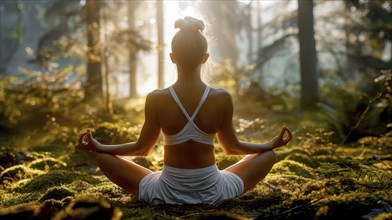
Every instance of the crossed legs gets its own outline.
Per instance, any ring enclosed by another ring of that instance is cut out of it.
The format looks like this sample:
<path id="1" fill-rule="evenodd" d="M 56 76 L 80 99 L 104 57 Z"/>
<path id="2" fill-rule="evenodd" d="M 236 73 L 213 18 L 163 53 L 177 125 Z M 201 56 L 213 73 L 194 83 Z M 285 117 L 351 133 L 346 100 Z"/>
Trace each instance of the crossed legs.
<path id="1" fill-rule="evenodd" d="M 269 173 L 276 161 L 276 154 L 272 151 L 267 151 L 263 153 L 252 154 L 244 157 L 244 158 L 235 164 L 225 169 L 234 173 L 242 179 L 244 183 L 244 193 L 251 189 L 263 179 Z"/>
<path id="2" fill-rule="evenodd" d="M 137 196 L 139 191 L 139 184 L 143 177 L 153 172 L 152 171 L 124 158 L 109 154 L 103 153 L 97 153 L 97 164 L 106 177 L 110 179 L 113 182 L 127 191 Z M 225 169 L 232 172 L 239 176 L 244 181 L 244 192 L 245 192 L 251 189 L 263 179 L 269 172 L 276 161 L 276 154 L 272 151 L 268 151 L 263 153 L 249 155 L 245 156 L 242 160 Z"/>
<path id="3" fill-rule="evenodd" d="M 97 164 L 106 177 L 119 186 L 136 196 L 138 196 L 139 188 L 139 184 L 142 178 L 148 174 L 152 173 L 152 171 L 137 164 L 132 161 L 114 155 L 103 153 L 98 153 L 96 158 Z"/>

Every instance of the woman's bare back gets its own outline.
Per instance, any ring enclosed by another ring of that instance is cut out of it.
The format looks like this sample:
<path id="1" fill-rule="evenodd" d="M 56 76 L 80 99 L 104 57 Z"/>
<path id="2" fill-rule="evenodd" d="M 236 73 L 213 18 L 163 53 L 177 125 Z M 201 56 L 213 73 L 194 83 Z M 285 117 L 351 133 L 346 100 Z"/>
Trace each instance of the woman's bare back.
<path id="1" fill-rule="evenodd" d="M 205 144 L 190 140 L 180 144 L 165 146 L 165 152 L 164 163 L 169 166 L 188 169 L 206 167 L 215 164 L 214 146 Z M 199 128 L 206 133 L 211 134 L 217 133 L 224 119 L 224 110 L 228 107 L 224 106 L 230 103 L 228 101 L 225 105 L 225 97 L 228 93 L 222 89 L 211 89 L 207 97 L 207 98 L 193 121 L 197 126 Z M 160 103 L 154 106 L 160 110 L 157 111 L 159 125 L 165 135 L 172 135 L 181 131 L 188 122 L 187 118 L 174 100 L 168 89 L 158 90 L 154 92 Z M 200 88 L 194 89 L 193 92 L 185 94 L 180 89 L 176 92 L 180 101 L 189 115 L 192 115 L 196 108 L 203 94 L 204 88 L 200 86 Z"/>

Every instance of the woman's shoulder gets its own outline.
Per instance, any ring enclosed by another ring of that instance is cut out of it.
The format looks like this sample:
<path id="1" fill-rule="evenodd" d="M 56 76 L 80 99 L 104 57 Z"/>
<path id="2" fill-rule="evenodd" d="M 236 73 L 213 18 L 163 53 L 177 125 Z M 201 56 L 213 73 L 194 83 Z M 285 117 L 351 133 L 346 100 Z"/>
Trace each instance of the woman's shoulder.
<path id="1" fill-rule="evenodd" d="M 166 98 L 170 96 L 168 89 L 167 88 L 165 89 L 156 89 L 148 93 L 146 98 L 146 102 L 149 102 L 157 104 L 163 102 L 161 101 L 165 101 L 165 97 Z"/>
<path id="2" fill-rule="evenodd" d="M 161 98 L 165 96 L 169 95 L 169 93 L 168 88 L 164 88 L 166 89 L 156 89 L 152 91 L 147 94 L 147 97 L 154 98 Z"/>
<path id="3" fill-rule="evenodd" d="M 226 102 L 231 103 L 232 101 L 232 97 L 230 93 L 230 92 L 225 89 L 221 88 L 211 88 L 210 91 L 209 95 L 214 101 L 222 104 L 222 102 Z"/>
<path id="4" fill-rule="evenodd" d="M 231 100 L 231 96 L 230 92 L 225 89 L 221 88 L 211 88 L 210 91 L 210 95 L 213 96 L 221 98 L 230 98 Z"/>

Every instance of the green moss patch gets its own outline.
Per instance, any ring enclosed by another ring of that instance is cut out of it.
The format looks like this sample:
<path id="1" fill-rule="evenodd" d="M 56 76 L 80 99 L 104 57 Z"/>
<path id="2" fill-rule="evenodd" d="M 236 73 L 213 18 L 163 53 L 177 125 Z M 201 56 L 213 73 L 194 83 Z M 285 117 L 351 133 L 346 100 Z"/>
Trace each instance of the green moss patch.
<path id="1" fill-rule="evenodd" d="M 38 200 L 41 202 L 52 199 L 55 200 L 61 200 L 69 196 L 74 196 L 75 193 L 68 189 L 62 186 L 58 186 L 60 187 L 53 187 L 47 190 L 46 193 Z"/>
<path id="2" fill-rule="evenodd" d="M 54 158 L 48 157 L 47 158 L 43 158 L 37 159 L 29 163 L 29 167 L 35 169 L 44 170 L 55 169 L 59 169 L 64 168 L 68 165 L 66 163 L 60 160 Z"/>
<path id="3" fill-rule="evenodd" d="M 40 175 L 44 173 L 43 171 L 31 168 L 25 165 L 19 164 L 21 165 L 16 165 L 8 168 L 4 170 L 0 173 L 0 181 L 1 183 L 8 182 L 15 182 L 24 179 L 29 179 L 34 177 L 38 175 Z"/>
<path id="4" fill-rule="evenodd" d="M 284 160 L 277 162 L 273 167 L 270 173 L 290 174 L 296 175 L 308 178 L 314 177 L 316 175 L 315 174 L 312 168 L 302 163 L 296 161 L 288 160 Z"/>
<path id="5" fill-rule="evenodd" d="M 99 182 L 98 180 L 94 178 L 90 175 L 85 173 L 73 171 L 60 170 L 56 170 L 45 174 L 40 175 L 30 181 L 19 189 L 19 191 L 23 193 L 30 192 L 38 191 L 46 189 L 63 184 L 67 184 L 77 180 L 81 180 L 90 183 L 94 184 Z"/>
<path id="6" fill-rule="evenodd" d="M 220 170 L 224 169 L 236 163 L 240 160 L 241 160 L 242 156 L 234 155 L 225 155 L 222 153 L 221 153 L 217 155 L 216 160 L 217 165 Z"/>

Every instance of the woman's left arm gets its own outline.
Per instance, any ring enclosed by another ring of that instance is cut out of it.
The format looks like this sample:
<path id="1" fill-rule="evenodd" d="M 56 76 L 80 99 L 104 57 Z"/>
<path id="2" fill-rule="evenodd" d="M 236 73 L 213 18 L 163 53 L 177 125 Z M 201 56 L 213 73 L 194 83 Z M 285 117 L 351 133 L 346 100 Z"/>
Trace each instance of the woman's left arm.
<path id="1" fill-rule="evenodd" d="M 137 156 L 144 156 L 148 155 L 151 150 L 155 145 L 159 137 L 160 131 L 158 116 L 158 99 L 156 93 L 152 92 L 147 96 L 145 106 L 145 121 L 143 126 L 139 137 L 137 141 L 123 144 L 113 145 L 105 145 L 100 143 L 95 139 L 93 138 L 90 130 L 80 136 L 79 142 L 85 149 L 94 151 L 102 153 L 106 153 L 118 155 Z M 87 142 L 84 141 L 85 137 L 87 138 Z"/>

